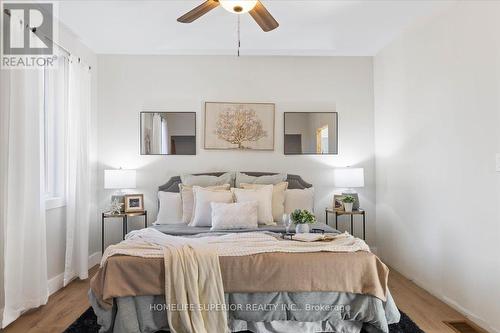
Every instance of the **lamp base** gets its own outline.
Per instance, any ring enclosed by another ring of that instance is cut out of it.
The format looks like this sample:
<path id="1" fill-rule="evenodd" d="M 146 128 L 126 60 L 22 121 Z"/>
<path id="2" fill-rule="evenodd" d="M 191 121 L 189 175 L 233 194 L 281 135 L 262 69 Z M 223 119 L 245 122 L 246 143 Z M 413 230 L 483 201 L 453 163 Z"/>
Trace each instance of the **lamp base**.
<path id="1" fill-rule="evenodd" d="M 121 209 L 122 214 L 125 210 L 125 197 L 124 199 L 125 193 L 122 191 L 118 191 L 114 193 L 111 198 L 111 202 L 113 202 L 115 200 L 122 204 Z"/>

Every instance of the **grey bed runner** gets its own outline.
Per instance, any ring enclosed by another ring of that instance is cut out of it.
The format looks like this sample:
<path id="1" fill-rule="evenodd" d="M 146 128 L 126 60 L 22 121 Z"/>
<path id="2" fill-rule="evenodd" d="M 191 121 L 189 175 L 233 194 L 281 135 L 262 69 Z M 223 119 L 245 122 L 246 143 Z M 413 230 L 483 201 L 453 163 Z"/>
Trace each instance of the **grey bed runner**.
<path id="1" fill-rule="evenodd" d="M 239 229 L 223 230 L 211 231 L 209 227 L 194 227 L 184 224 L 159 224 L 157 225 L 152 225 L 151 228 L 154 228 L 163 233 L 176 236 L 183 236 L 194 235 L 202 233 L 236 233 L 243 232 L 266 231 L 280 233 L 286 232 L 286 228 L 282 225 L 271 226 L 263 225 L 255 229 Z M 323 223 L 315 223 L 310 226 L 311 229 L 319 229 L 329 233 L 338 233 L 337 230 Z M 291 228 L 293 231 L 294 229 L 292 226 Z"/>

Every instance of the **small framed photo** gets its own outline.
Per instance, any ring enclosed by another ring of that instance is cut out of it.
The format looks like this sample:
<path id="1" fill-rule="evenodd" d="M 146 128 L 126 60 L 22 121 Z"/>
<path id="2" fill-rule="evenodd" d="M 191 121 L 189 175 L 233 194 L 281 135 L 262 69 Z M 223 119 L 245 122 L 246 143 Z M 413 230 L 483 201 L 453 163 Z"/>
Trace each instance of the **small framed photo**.
<path id="1" fill-rule="evenodd" d="M 342 200 L 345 196 L 344 195 L 336 194 L 334 196 L 333 204 L 333 208 L 337 211 L 344 211 L 344 205 Z"/>
<path id="2" fill-rule="evenodd" d="M 143 194 L 132 194 L 130 195 L 125 195 L 125 211 L 126 213 L 137 212 L 143 212 L 144 210 L 144 203 Z"/>

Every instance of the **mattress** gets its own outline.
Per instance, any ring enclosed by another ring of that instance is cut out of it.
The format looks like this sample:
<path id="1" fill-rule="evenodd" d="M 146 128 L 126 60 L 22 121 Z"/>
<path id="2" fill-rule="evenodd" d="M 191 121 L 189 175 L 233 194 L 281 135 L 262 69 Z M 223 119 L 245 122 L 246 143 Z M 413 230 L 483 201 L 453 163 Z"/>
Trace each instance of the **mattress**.
<path id="1" fill-rule="evenodd" d="M 223 230 L 211 231 L 209 227 L 194 227 L 182 223 L 178 224 L 155 224 L 150 227 L 153 228 L 163 233 L 176 236 L 183 236 L 194 235 L 202 233 L 228 233 L 243 232 L 266 231 L 270 232 L 283 233 L 287 231 L 284 225 L 278 225 L 272 226 L 266 225 L 262 225 L 257 228 L 253 229 L 239 229 Z M 317 223 L 310 225 L 311 229 L 318 229 L 330 233 L 338 233 L 337 230 L 323 223 Z M 292 226 L 291 230 L 295 229 Z"/>

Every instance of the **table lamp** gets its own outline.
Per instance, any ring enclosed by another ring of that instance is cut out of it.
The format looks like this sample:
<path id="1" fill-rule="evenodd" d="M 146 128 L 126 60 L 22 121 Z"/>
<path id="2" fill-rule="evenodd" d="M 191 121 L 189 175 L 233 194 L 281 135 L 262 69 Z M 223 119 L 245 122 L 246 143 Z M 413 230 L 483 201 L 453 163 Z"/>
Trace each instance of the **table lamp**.
<path id="1" fill-rule="evenodd" d="M 112 202 L 116 200 L 120 203 L 124 203 L 124 197 L 125 193 L 121 190 L 126 189 L 131 189 L 136 188 L 136 170 L 114 169 L 116 170 L 104 170 L 104 189 L 116 189 L 117 191 L 113 193 L 111 200 Z"/>
<path id="2" fill-rule="evenodd" d="M 334 169 L 334 187 L 339 188 L 345 189 L 342 193 L 342 195 L 352 195 L 356 197 L 358 196 L 354 188 L 359 188 L 364 187 L 364 168 L 354 168 L 349 167 L 345 168 L 338 168 Z M 359 200 L 358 198 L 354 204 L 354 209 L 359 209 Z"/>

